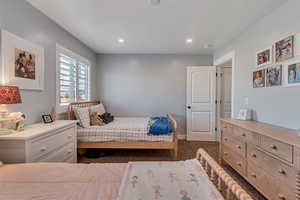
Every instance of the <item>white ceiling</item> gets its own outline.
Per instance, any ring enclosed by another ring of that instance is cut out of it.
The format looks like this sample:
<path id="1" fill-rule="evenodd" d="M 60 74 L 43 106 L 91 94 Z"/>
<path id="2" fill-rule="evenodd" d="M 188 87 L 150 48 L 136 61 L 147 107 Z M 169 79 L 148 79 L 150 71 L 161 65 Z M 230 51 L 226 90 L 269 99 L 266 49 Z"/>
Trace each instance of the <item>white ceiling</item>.
<path id="1" fill-rule="evenodd" d="M 40 10 L 54 21 L 98 53 L 142 53 L 165 54 L 208 54 L 212 53 L 214 49 L 218 48 L 230 41 L 248 26 L 284 3 L 287 0 L 161 0 L 161 4 L 157 6 L 150 5 L 149 0 L 38 0 L 27 0 L 35 7 Z M 193 38 L 193 43 L 186 45 L 186 38 Z M 120 37 L 126 39 L 124 44 L 117 43 Z M 214 47 L 206 49 L 202 47 L 206 44 L 212 44 Z"/>

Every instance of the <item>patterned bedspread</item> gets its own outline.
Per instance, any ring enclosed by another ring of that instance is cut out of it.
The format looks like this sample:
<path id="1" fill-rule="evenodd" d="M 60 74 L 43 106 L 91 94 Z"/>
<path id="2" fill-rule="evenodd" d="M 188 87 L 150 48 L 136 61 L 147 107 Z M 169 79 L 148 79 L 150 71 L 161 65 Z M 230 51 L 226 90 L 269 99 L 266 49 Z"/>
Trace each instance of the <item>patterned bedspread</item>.
<path id="1" fill-rule="evenodd" d="M 122 183 L 119 191 L 118 200 L 176 200 L 223 200 L 223 198 L 214 185 L 210 182 L 209 178 L 204 170 L 197 160 L 187 160 L 189 161 L 167 162 L 133 162 L 129 164 L 123 177 Z"/>

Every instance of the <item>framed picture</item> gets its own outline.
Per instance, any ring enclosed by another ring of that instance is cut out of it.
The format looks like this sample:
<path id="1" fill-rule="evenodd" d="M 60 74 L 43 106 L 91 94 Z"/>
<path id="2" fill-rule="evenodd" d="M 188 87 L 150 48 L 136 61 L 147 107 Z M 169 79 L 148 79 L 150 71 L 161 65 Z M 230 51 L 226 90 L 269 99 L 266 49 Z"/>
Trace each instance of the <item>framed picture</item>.
<path id="1" fill-rule="evenodd" d="M 286 85 L 289 86 L 299 86 L 300 84 L 300 59 L 299 61 L 291 62 L 292 63 L 287 63 L 286 70 Z"/>
<path id="2" fill-rule="evenodd" d="M 276 66 L 268 67 L 266 70 L 266 86 L 269 87 L 278 86 L 282 85 L 282 65 L 274 65 Z"/>
<path id="3" fill-rule="evenodd" d="M 275 43 L 275 58 L 276 62 L 281 62 L 291 58 L 293 58 L 294 54 L 294 36 L 289 36 Z"/>
<path id="4" fill-rule="evenodd" d="M 53 120 L 50 114 L 45 114 L 47 115 L 42 115 L 43 122 L 46 123 L 52 123 L 53 121 Z"/>
<path id="5" fill-rule="evenodd" d="M 261 67 L 265 65 L 272 64 L 273 62 L 273 47 L 268 47 L 270 48 L 264 49 L 262 50 L 257 52 L 256 55 L 256 65 L 257 67 Z"/>
<path id="6" fill-rule="evenodd" d="M 253 88 L 260 88 L 265 87 L 265 69 L 261 69 L 263 70 L 255 71 L 253 73 Z"/>
<path id="7" fill-rule="evenodd" d="M 1 69 L 2 77 L 2 81 L 8 85 L 12 85 L 17 86 L 21 89 L 36 90 L 43 90 L 44 84 L 44 49 L 41 47 L 29 41 L 23 39 L 4 30 L 2 30 L 2 53 L 3 51 L 2 62 L 3 64 Z"/>

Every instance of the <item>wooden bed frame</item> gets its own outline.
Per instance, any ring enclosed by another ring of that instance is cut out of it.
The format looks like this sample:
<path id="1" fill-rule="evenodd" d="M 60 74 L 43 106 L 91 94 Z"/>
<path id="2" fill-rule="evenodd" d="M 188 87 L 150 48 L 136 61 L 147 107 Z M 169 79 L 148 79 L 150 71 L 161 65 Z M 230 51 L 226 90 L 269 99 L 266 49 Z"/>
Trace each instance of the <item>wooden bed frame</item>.
<path id="1" fill-rule="evenodd" d="M 199 149 L 197 153 L 197 157 L 196 157 L 205 170 L 209 177 L 211 181 L 217 188 L 226 200 L 255 200 L 234 180 L 205 150 L 201 149 Z"/>
<path id="2" fill-rule="evenodd" d="M 173 127 L 173 141 L 171 142 L 157 141 L 150 142 L 152 141 L 120 141 L 98 142 L 86 142 L 78 141 L 77 144 L 78 151 L 79 153 L 84 149 L 94 148 L 101 149 L 156 149 L 169 150 L 173 152 L 173 159 L 177 161 L 178 153 L 178 144 L 177 131 L 176 133 L 177 127 L 177 123 L 172 114 L 167 115 L 171 122 Z M 79 102 L 71 103 L 68 108 L 67 115 L 68 120 L 76 120 L 76 118 L 74 112 L 74 108 L 77 107 L 87 107 L 99 104 L 102 102 L 100 101 L 88 101 L 86 102 Z"/>

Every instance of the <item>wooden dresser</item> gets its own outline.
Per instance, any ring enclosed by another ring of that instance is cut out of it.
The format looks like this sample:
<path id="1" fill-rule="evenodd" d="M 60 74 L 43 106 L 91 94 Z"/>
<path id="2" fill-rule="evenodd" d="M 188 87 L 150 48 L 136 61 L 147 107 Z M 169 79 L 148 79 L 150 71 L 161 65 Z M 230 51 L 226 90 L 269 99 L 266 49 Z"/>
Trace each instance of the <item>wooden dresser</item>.
<path id="1" fill-rule="evenodd" d="M 220 158 L 220 162 L 224 162 L 231 166 L 234 169 L 267 198 L 271 200 L 300 200 L 300 136 L 298 136 L 296 131 L 253 121 L 246 121 L 224 118 L 220 120 L 221 127 Z"/>
<path id="2" fill-rule="evenodd" d="M 76 121 L 66 120 L 58 120 L 50 124 L 35 124 L 25 127 L 25 131 L 12 133 L 14 134 L 0 136 L 0 161 L 7 163 L 41 162 L 64 162 L 75 163 L 77 162 L 76 131 Z"/>

